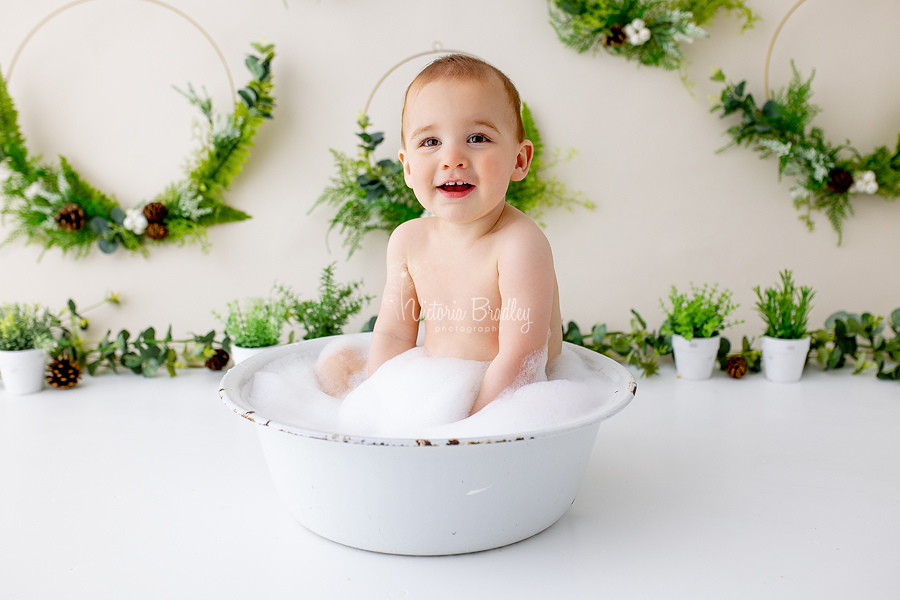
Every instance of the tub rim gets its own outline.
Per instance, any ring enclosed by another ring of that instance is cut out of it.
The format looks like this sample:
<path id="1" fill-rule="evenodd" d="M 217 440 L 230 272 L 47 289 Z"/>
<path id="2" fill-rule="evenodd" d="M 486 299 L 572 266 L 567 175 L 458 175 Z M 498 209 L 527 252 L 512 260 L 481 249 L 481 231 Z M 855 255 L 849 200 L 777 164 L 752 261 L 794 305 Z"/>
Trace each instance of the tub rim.
<path id="1" fill-rule="evenodd" d="M 629 404 L 636 394 L 637 384 L 633 374 L 613 359 L 584 347 L 567 342 L 562 343 L 578 355 L 601 363 L 603 367 L 617 374 L 625 387 L 617 387 L 613 393 L 616 397 L 607 407 L 584 418 L 550 428 L 527 431 L 511 435 L 480 436 L 474 437 L 416 439 L 350 435 L 308 428 L 259 417 L 253 407 L 244 402 L 240 392 L 242 387 L 256 371 L 273 360 L 296 353 L 298 348 L 305 345 L 325 345 L 337 337 L 371 338 L 371 333 L 358 333 L 311 339 L 272 348 L 245 360 L 229 369 L 219 382 L 219 395 L 225 405 L 238 415 L 256 424 L 297 436 L 325 441 L 363 445 L 402 447 L 423 447 L 466 446 L 515 442 L 555 436 L 596 424 L 619 413 Z"/>

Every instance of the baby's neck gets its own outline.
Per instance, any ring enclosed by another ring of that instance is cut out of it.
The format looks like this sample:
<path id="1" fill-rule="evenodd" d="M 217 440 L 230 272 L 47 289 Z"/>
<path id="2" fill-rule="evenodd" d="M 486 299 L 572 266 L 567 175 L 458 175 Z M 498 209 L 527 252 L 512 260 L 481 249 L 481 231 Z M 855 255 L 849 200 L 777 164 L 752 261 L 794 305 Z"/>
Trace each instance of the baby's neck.
<path id="1" fill-rule="evenodd" d="M 494 232 L 500 225 L 509 205 L 504 201 L 486 215 L 470 223 L 454 223 L 438 218 L 436 225 L 439 233 L 447 242 L 465 244 L 471 244 Z"/>

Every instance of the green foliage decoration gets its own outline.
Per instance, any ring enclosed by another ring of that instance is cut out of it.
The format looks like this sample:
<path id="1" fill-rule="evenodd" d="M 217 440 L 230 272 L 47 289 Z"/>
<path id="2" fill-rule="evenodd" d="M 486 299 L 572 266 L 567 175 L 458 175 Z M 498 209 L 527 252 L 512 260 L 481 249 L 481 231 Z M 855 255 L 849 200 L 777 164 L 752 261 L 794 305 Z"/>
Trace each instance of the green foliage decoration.
<path id="1" fill-rule="evenodd" d="M 754 289 L 758 299 L 756 308 L 766 325 L 765 335 L 773 338 L 784 339 L 801 339 L 806 337 L 809 313 L 812 308 L 811 300 L 815 297 L 815 292 L 810 286 L 801 286 L 798 290 L 792 278 L 792 271 L 786 270 L 780 273 L 781 283 L 780 287 L 766 288 L 763 292 L 758 285 Z"/>
<path id="2" fill-rule="evenodd" d="M 657 357 L 672 354 L 671 335 L 658 334 L 654 331 L 648 331 L 646 321 L 632 308 L 631 330 L 627 332 L 621 331 L 609 331 L 606 324 L 598 323 L 593 326 L 589 335 L 582 334 L 578 325 L 573 321 L 569 322 L 563 333 L 564 341 L 579 345 L 605 355 L 626 365 L 638 367 L 645 378 L 658 374 Z"/>
<path id="3" fill-rule="evenodd" d="M 368 305 L 374 297 L 361 294 L 362 280 L 341 285 L 334 281 L 335 262 L 323 269 L 319 286 L 320 296 L 319 300 L 301 300 L 289 287 L 281 286 L 277 288 L 288 309 L 288 318 L 305 328 L 304 340 L 343 334 L 343 328 L 352 316 L 360 312 L 364 306 Z"/>
<path id="4" fill-rule="evenodd" d="M 737 356 L 742 357 L 747 365 L 748 372 L 753 373 L 759 373 L 762 368 L 762 351 L 752 348 L 753 340 L 743 336 L 741 350 L 738 352 L 731 352 L 731 341 L 726 337 L 722 336 L 720 342 L 720 347 L 717 353 L 717 360 L 722 371 L 726 370 L 726 363 L 729 357 Z"/>
<path id="5" fill-rule="evenodd" d="M 205 123 L 201 144 L 188 166 L 185 180 L 170 185 L 152 200 L 166 207 L 166 216 L 159 222 L 166 230 L 152 239 L 145 231 L 147 220 L 141 213 L 144 203 L 126 211 L 116 200 L 84 182 L 63 156 L 58 167 L 40 162 L 40 157 L 30 157 L 18 125 L 16 111 L 2 75 L 0 79 L 0 195 L 3 199 L 0 216 L 14 221 L 14 227 L 1 246 L 23 237 L 27 244 L 42 245 L 45 252 L 53 248 L 81 257 L 88 256 L 95 243 L 103 253 L 111 253 L 120 248 L 148 255 L 147 244 L 197 242 L 206 252 L 208 245 L 207 226 L 248 219 L 249 215 L 224 203 L 224 194 L 247 160 L 253 139 L 262 123 L 271 118 L 274 104 L 271 63 L 275 55 L 272 44 L 252 44 L 256 54 L 247 55 L 245 63 L 251 74 L 249 84 L 237 92 L 240 98 L 229 115 L 216 114 L 204 89 L 201 95 L 188 83 L 188 91 L 177 90 L 202 112 Z M 67 211 L 79 214 L 68 227 L 64 227 L 61 218 Z"/>
<path id="6" fill-rule="evenodd" d="M 237 300 L 228 303 L 228 314 L 224 318 L 214 311 L 213 314 L 223 323 L 225 333 L 236 346 L 247 348 L 259 348 L 277 345 L 280 341 L 282 332 L 287 320 L 290 308 L 284 298 L 268 298 L 255 297 L 245 299 L 243 303 Z"/>
<path id="7" fill-rule="evenodd" d="M 718 292 L 718 285 L 709 286 L 705 284 L 699 287 L 691 283 L 691 297 L 686 293 L 678 293 L 676 286 L 672 285 L 669 297 L 670 309 L 661 298 L 660 303 L 667 316 L 666 320 L 661 329 L 664 334 L 678 334 L 690 341 L 694 338 L 708 338 L 718 334 L 721 330 L 739 323 L 734 321 L 728 322 L 727 319 L 739 305 L 732 303 L 732 292 L 726 289 Z"/>
<path id="8" fill-rule="evenodd" d="M 866 156 L 861 154 L 849 143 L 836 146 L 826 140 L 823 129 L 811 125 L 820 108 L 810 102 L 814 72 L 805 80 L 792 61 L 793 76 L 789 84 L 759 106 L 747 90 L 746 81 L 735 84 L 728 82 L 720 69 L 711 78 L 725 85 L 718 102 L 711 111 L 722 110 L 722 119 L 737 113 L 742 119 L 725 132 L 733 141 L 719 152 L 736 145 L 750 147 L 764 159 L 774 157 L 778 160 L 779 179 L 785 175 L 797 178 L 791 190 L 794 206 L 802 212 L 800 218 L 811 232 L 814 228 L 813 211 L 823 211 L 838 236 L 838 246 L 842 240 L 843 223 L 853 212 L 851 198 L 857 194 L 877 195 L 887 200 L 893 200 L 900 196 L 900 139 L 894 151 L 882 146 Z"/>
<path id="9" fill-rule="evenodd" d="M 107 303 L 119 304 L 119 296 L 110 292 L 104 300 L 79 311 L 74 301 L 70 299 L 63 311 L 51 312 L 46 308 L 39 314 L 36 307 L 29 310 L 39 323 L 39 345 L 54 359 L 65 357 L 93 376 L 104 366 L 116 373 L 123 367 L 145 377 L 153 377 L 164 366 L 170 375 L 175 377 L 177 368 L 204 366 L 204 361 L 213 356 L 218 348 L 230 351 L 230 343 L 227 337 L 220 341 L 216 340 L 216 331 L 211 331 L 205 335 L 195 335 L 189 338 L 178 340 L 173 339 L 170 326 L 163 339 L 158 339 L 155 329 L 151 327 L 144 330 L 133 338 L 127 329 L 123 329 L 113 338 L 108 330 L 100 342 L 90 342 L 80 333 L 88 330 L 90 321 L 83 314 Z M 3 321 L 8 317 L 4 312 Z"/>
<path id="10" fill-rule="evenodd" d="M 680 45 L 708 35 L 701 27 L 721 9 L 739 14 L 744 20 L 743 30 L 751 28 L 759 17 L 741 0 L 548 0 L 550 22 L 562 44 L 580 53 L 602 50 L 648 66 L 680 71 L 685 82 L 685 61 Z"/>
<path id="11" fill-rule="evenodd" d="M 59 324 L 58 319 L 46 308 L 36 304 L 23 304 L 14 303 L 0 305 L 0 351 L 18 351 L 47 348 L 48 343 L 52 344 L 51 328 Z"/>
<path id="12" fill-rule="evenodd" d="M 900 307 L 892 312 L 888 323 L 893 334 L 890 338 L 885 336 L 884 318 L 864 311 L 862 315 L 840 311 L 833 314 L 826 320 L 825 327 L 812 333 L 811 349 L 816 355 L 816 360 L 827 370 L 838 369 L 852 363 L 855 375 L 869 369 L 875 369 L 877 378 L 885 380 L 900 381 Z"/>
<path id="13" fill-rule="evenodd" d="M 362 240 L 369 231 L 380 230 L 391 232 L 402 223 L 421 216 L 425 212 L 412 191 L 405 183 L 402 166 L 399 160 L 388 158 L 376 161 L 375 150 L 384 140 L 383 132 L 369 132 L 371 123 L 367 115 L 360 113 L 356 122 L 360 130 L 356 135 L 360 139 L 358 156 L 354 158 L 332 148 L 337 173 L 309 211 L 324 203 L 338 209 L 331 221 L 329 232 L 337 226 L 344 239 L 343 244 L 348 250 L 348 257 L 362 247 Z M 522 117 L 527 139 L 531 140 L 535 147 L 530 172 L 524 180 L 510 183 L 507 195 L 507 202 L 539 221 L 544 208 L 559 207 L 571 210 L 574 204 L 590 209 L 596 208 L 594 203 L 581 197 L 581 192 L 571 193 L 557 177 L 547 175 L 546 170 L 574 156 L 574 150 L 562 157 L 558 152 L 553 161 L 545 162 L 544 147 L 528 106 L 523 103 Z"/>

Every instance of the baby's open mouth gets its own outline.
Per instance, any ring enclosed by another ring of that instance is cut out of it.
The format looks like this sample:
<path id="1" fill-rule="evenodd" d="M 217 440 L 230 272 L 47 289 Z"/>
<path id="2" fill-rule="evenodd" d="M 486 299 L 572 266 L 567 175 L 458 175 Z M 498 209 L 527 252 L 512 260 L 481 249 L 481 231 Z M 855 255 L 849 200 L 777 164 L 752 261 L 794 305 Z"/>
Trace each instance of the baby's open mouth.
<path id="1" fill-rule="evenodd" d="M 473 188 L 475 186 L 465 182 L 460 181 L 456 182 L 448 182 L 437 187 L 443 190 L 449 192 L 460 192 L 467 191 Z"/>

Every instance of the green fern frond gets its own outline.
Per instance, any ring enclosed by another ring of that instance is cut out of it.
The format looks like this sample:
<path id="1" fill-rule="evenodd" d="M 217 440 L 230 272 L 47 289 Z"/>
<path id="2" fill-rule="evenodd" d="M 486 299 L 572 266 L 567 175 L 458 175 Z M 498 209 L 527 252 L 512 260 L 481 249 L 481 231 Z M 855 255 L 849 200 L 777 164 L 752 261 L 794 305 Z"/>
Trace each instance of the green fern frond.
<path id="1" fill-rule="evenodd" d="M 0 161 L 7 157 L 12 161 L 14 170 L 26 175 L 30 170 L 25 140 L 20 131 L 18 124 L 18 115 L 11 97 L 9 96 L 5 79 L 0 72 Z"/>

